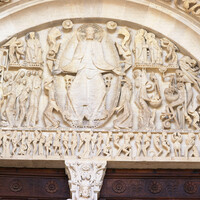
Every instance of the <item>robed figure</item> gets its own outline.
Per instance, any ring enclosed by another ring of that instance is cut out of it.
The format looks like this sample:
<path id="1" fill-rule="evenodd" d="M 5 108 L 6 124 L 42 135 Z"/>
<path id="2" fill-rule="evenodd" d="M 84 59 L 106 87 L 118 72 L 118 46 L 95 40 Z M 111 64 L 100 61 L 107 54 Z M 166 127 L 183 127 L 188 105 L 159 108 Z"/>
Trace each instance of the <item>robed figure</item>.
<path id="1" fill-rule="evenodd" d="M 60 71 L 66 73 L 76 75 L 70 87 L 67 92 L 67 100 L 66 109 L 64 113 L 64 118 L 69 121 L 73 121 L 80 126 L 83 126 L 83 122 L 84 120 L 88 121 L 89 126 L 94 126 L 95 122 L 103 120 L 108 117 L 108 111 L 106 108 L 106 94 L 107 92 L 105 83 L 103 77 L 103 73 L 112 73 L 116 75 L 121 75 L 120 69 L 119 65 L 114 65 L 107 62 L 105 58 L 105 54 L 102 43 L 102 33 L 99 26 L 93 24 L 86 26 L 80 27 L 78 33 L 80 34 L 78 40 L 75 45 L 75 49 L 72 58 L 68 64 L 64 66 L 60 66 Z"/>

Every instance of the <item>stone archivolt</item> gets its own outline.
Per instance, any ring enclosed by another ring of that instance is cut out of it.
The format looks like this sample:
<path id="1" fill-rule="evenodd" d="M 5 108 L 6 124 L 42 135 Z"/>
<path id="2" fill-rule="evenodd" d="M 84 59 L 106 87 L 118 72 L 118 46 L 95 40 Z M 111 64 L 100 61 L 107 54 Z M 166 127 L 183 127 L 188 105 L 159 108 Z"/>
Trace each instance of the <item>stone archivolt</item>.
<path id="1" fill-rule="evenodd" d="M 198 18 L 200 18 L 200 1 L 198 0 L 163 0 L 161 1 L 168 2 L 172 2 L 177 8 L 181 10 Z"/>

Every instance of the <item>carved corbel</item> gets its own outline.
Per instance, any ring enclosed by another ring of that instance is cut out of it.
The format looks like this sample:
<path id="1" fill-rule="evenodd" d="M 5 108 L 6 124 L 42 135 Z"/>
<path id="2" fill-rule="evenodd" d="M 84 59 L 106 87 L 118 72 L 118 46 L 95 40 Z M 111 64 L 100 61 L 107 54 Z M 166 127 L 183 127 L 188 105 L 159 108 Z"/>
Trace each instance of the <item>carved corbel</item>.
<path id="1" fill-rule="evenodd" d="M 106 161 L 84 160 L 68 160 L 66 161 L 65 162 L 65 169 L 67 176 L 68 174 L 69 181 L 69 185 L 71 193 L 71 200 L 97 200 L 100 191 L 102 186 L 105 173 L 106 169 L 107 162 Z"/>

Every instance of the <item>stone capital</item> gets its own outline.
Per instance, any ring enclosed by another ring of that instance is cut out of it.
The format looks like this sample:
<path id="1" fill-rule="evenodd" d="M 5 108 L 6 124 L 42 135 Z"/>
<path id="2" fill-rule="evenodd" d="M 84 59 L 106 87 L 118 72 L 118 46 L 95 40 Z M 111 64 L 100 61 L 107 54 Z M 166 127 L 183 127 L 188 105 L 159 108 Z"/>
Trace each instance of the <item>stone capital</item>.
<path id="1" fill-rule="evenodd" d="M 65 169 L 67 176 L 68 174 L 69 181 L 69 185 L 71 193 L 71 200 L 97 200 L 100 191 L 103 183 L 103 181 L 105 174 L 107 162 L 106 161 L 90 160 L 81 160 L 75 159 L 73 160 L 69 160 L 65 161 Z"/>

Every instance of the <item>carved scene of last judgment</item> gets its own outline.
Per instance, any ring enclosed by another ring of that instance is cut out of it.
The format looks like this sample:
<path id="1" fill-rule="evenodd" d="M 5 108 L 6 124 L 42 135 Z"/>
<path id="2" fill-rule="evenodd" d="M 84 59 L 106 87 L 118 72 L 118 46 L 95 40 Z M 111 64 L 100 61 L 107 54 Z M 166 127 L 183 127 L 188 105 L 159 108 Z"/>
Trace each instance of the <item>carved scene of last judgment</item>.
<path id="1" fill-rule="evenodd" d="M 32 31 L 20 38 L 13 37 L 0 47 L 0 95 L 1 155 L 9 158 L 13 156 L 26 156 L 26 155 L 47 157 L 52 156 L 77 156 L 81 158 L 87 158 L 91 156 L 103 156 L 111 158 L 122 156 L 133 158 L 133 157 L 164 156 L 186 157 L 191 156 L 198 157 L 199 153 L 195 142 L 196 135 L 200 127 L 200 70 L 197 61 L 187 55 L 182 54 L 180 49 L 169 39 L 165 37 L 158 37 L 152 32 L 142 29 L 136 30 L 130 27 L 118 26 L 116 22 L 110 21 L 106 24 L 87 23 L 83 24 L 75 24 L 70 20 L 65 20 L 62 25 L 36 32 Z M 180 149 L 183 142 L 185 150 Z M 64 131 L 70 133 L 65 135 Z"/>
<path id="2" fill-rule="evenodd" d="M 30 32 L 21 38 L 14 37 L 1 46 L 1 87 L 0 120 L 2 128 L 13 127 L 28 128 L 32 127 L 61 128 L 69 127 L 80 128 L 98 128 L 154 130 L 167 129 L 198 130 L 200 126 L 199 114 L 200 86 L 199 67 L 196 61 L 187 55 L 183 55 L 174 43 L 166 38 L 158 38 L 155 34 L 142 29 L 136 30 L 126 27 L 118 27 L 115 22 L 108 22 L 107 26 L 95 24 L 74 25 L 70 20 L 63 21 L 63 27 L 55 27 L 39 32 Z M 46 41 L 39 39 L 46 34 Z"/>

